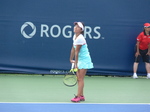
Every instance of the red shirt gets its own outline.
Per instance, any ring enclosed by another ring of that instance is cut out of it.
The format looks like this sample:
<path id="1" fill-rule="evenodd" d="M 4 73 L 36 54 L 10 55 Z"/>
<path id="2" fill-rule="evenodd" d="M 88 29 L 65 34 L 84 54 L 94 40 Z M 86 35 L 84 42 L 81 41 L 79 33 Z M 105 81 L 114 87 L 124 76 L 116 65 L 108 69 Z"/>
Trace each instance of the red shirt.
<path id="1" fill-rule="evenodd" d="M 148 45 L 150 42 L 150 35 L 145 35 L 144 32 L 142 32 L 138 35 L 137 40 L 137 41 L 141 42 L 139 44 L 139 49 L 144 50 L 148 49 Z"/>

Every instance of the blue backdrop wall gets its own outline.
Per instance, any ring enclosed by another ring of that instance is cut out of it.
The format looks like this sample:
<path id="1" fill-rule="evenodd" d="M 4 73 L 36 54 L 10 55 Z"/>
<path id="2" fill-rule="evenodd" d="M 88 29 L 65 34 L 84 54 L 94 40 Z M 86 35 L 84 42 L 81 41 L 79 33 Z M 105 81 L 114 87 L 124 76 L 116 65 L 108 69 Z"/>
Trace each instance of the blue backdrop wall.
<path id="1" fill-rule="evenodd" d="M 132 68 L 134 60 L 134 47 L 136 42 L 136 38 L 143 29 L 143 24 L 146 22 L 150 22 L 150 14 L 148 13 L 150 4 L 150 0 L 93 0 L 95 1 L 89 0 L 38 0 L 0 0 L 0 72 L 15 73 L 27 73 L 46 74 L 50 74 L 50 71 L 55 70 L 70 70 L 70 65 L 69 58 L 72 45 L 73 27 L 73 21 L 80 21 L 84 22 L 86 26 L 84 35 L 87 41 L 91 55 L 94 65 L 94 69 L 88 70 L 88 74 L 95 74 L 124 75 L 128 76 L 132 75 Z M 142 75 L 146 75 L 146 73 L 143 62 L 139 66 L 138 73 Z"/>

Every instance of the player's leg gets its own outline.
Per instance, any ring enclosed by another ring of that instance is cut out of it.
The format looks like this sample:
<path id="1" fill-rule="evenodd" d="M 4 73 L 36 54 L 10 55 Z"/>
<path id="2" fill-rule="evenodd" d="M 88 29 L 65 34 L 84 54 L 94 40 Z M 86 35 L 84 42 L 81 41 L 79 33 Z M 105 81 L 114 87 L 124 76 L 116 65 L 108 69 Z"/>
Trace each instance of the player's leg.
<path id="1" fill-rule="evenodd" d="M 135 79 L 138 78 L 137 73 L 137 71 L 140 59 L 141 55 L 137 55 L 139 56 L 135 56 L 135 58 L 133 66 L 133 76 L 131 76 Z M 137 44 L 135 47 L 135 54 L 137 51 Z M 141 54 L 141 50 L 139 49 L 140 54 Z"/>
<path id="2" fill-rule="evenodd" d="M 140 63 L 134 62 L 133 67 L 133 72 L 136 73 L 137 73 L 138 65 Z"/>
<path id="3" fill-rule="evenodd" d="M 85 69 L 79 69 L 77 73 L 79 74 L 77 74 L 78 80 L 78 91 L 77 96 L 83 96 L 84 82 L 84 77 L 86 74 L 87 70 Z"/>
<path id="4" fill-rule="evenodd" d="M 77 73 L 78 83 L 78 87 L 77 96 L 76 94 L 75 98 L 71 99 L 71 101 L 75 102 L 84 101 L 85 100 L 83 95 L 84 85 L 84 77 L 87 71 L 86 69 L 78 69 Z"/>
<path id="5" fill-rule="evenodd" d="M 145 61 L 145 63 L 147 74 L 150 74 L 150 63 L 146 63 Z"/>
<path id="6" fill-rule="evenodd" d="M 150 67 L 149 58 L 150 56 L 149 55 L 145 55 L 144 59 L 146 71 L 147 71 L 147 78 L 150 78 Z"/>
<path id="7" fill-rule="evenodd" d="M 135 56 L 135 61 L 133 65 L 133 78 L 138 78 L 137 73 L 137 71 L 140 59 L 141 56 L 140 55 L 136 57 Z"/>

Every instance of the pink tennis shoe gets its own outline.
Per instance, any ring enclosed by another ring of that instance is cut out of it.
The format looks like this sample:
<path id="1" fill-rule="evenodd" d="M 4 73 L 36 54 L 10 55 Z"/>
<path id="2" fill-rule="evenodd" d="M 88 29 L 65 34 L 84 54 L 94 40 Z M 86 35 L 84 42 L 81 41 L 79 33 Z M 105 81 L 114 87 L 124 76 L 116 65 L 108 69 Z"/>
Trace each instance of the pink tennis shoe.
<path id="1" fill-rule="evenodd" d="M 79 96 L 75 96 L 73 99 L 71 99 L 72 102 L 76 102 L 85 101 L 85 97 L 83 96 L 77 97 Z"/>
<path id="2" fill-rule="evenodd" d="M 80 96 L 80 101 L 85 101 L 85 97 L 84 96 Z"/>

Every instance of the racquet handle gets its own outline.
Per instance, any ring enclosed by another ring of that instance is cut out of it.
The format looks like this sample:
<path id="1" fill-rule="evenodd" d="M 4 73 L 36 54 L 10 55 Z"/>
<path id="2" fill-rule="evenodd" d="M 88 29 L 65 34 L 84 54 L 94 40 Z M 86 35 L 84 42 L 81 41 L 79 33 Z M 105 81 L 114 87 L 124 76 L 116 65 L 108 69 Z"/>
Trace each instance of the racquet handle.
<path id="1" fill-rule="evenodd" d="M 74 63 L 72 63 L 71 69 L 74 69 Z"/>
<path id="2" fill-rule="evenodd" d="M 74 63 L 72 63 L 70 72 L 73 72 L 74 74 Z"/>

